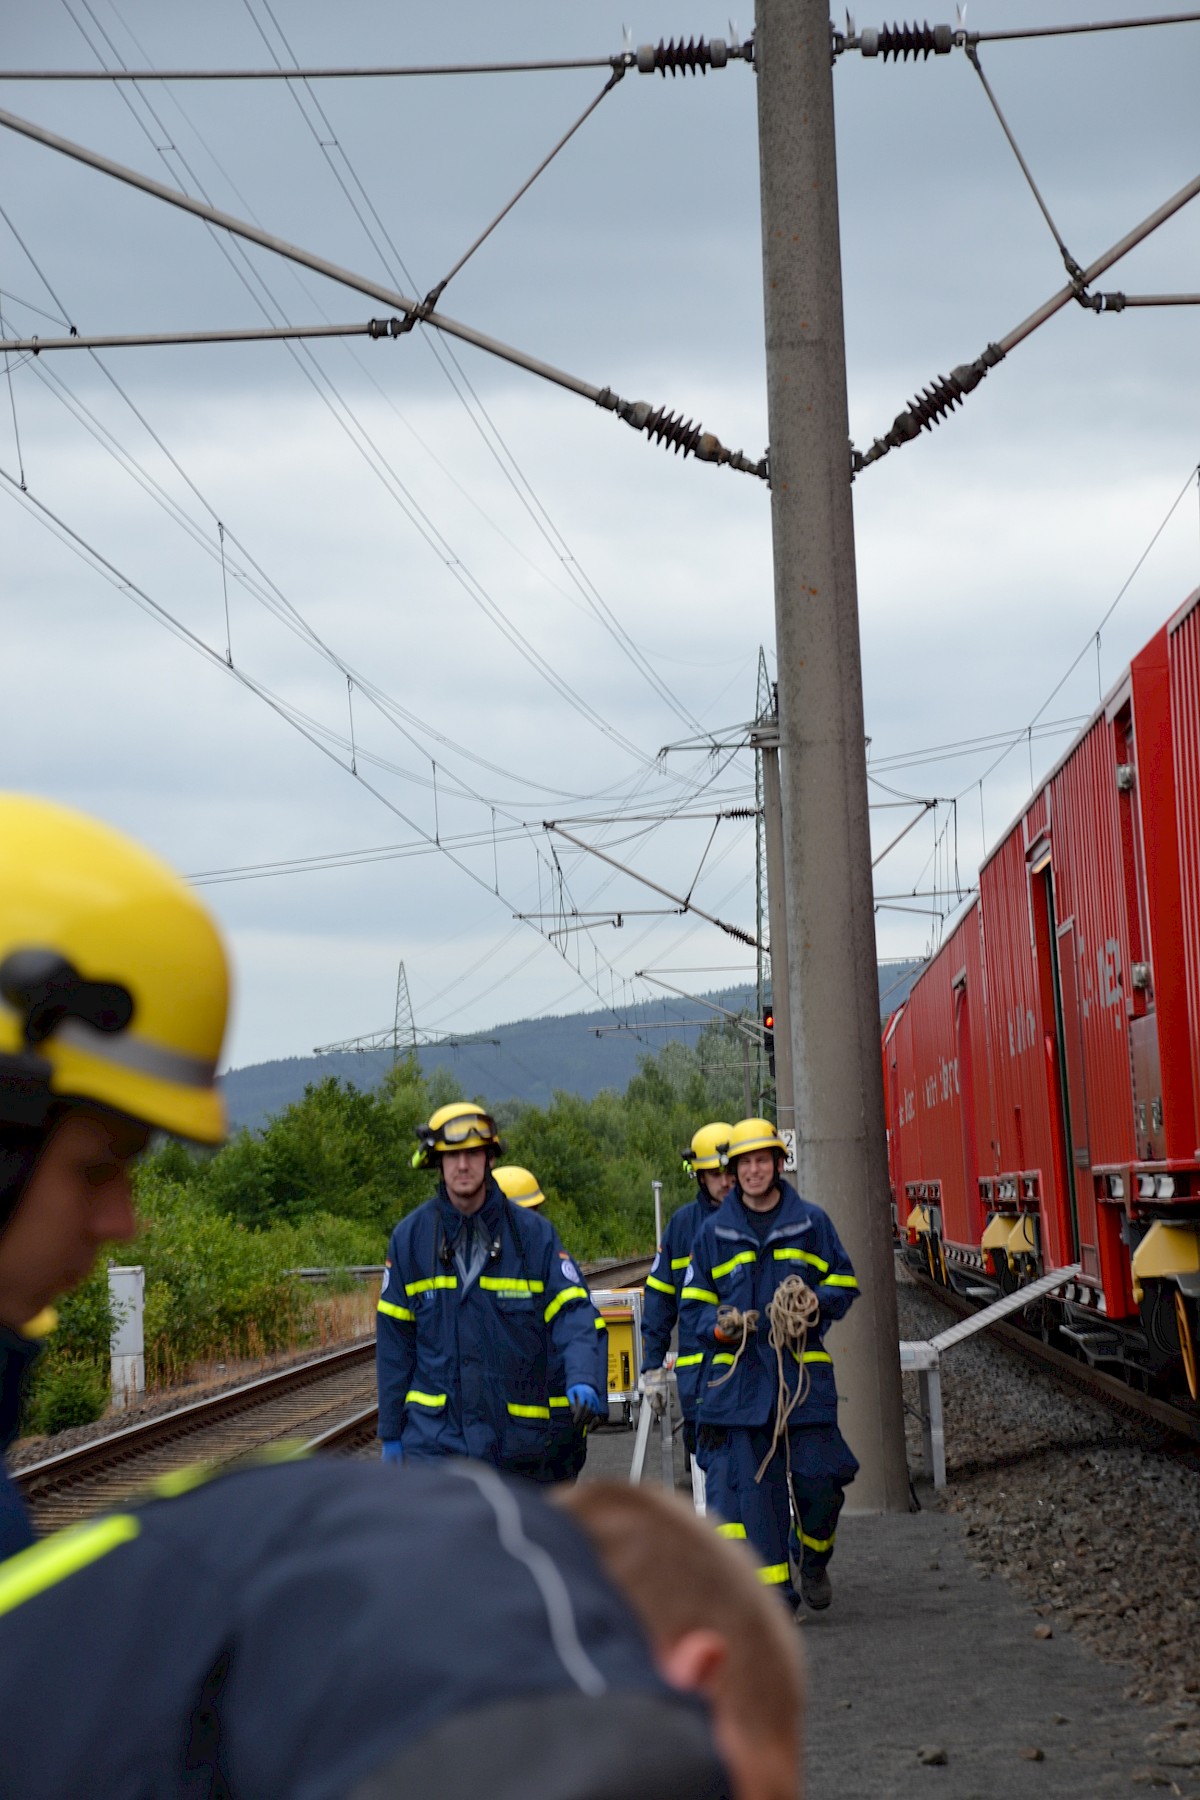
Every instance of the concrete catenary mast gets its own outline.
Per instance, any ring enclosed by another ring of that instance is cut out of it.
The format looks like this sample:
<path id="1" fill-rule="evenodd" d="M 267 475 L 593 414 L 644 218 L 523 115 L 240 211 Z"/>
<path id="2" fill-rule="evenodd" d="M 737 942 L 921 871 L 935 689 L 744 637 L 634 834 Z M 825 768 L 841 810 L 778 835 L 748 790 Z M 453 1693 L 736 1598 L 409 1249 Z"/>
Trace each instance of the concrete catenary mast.
<path id="1" fill-rule="evenodd" d="M 828 0 L 757 0 L 755 54 L 758 88 L 767 367 L 790 1011 L 800 1190 L 830 1213 L 855 1265 L 863 1297 L 836 1331 L 843 1429 L 862 1466 L 848 1503 L 860 1511 L 905 1510 L 909 1503 L 897 1348 L 898 1332 L 890 1231 L 851 482 Z"/>

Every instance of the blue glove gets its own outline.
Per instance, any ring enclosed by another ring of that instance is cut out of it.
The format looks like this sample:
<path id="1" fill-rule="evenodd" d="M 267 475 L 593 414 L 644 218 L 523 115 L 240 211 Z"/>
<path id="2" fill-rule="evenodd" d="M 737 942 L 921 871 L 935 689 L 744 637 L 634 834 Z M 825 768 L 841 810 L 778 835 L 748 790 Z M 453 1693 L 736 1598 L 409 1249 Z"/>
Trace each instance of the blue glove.
<path id="1" fill-rule="evenodd" d="M 402 1440 L 397 1439 L 382 1441 L 382 1462 L 400 1464 L 404 1461 Z"/>
<path id="2" fill-rule="evenodd" d="M 568 1388 L 567 1395 L 570 1405 L 572 1421 L 578 1427 L 585 1426 L 593 1420 L 606 1416 L 607 1408 L 593 1387 L 586 1384 L 578 1384 Z"/>

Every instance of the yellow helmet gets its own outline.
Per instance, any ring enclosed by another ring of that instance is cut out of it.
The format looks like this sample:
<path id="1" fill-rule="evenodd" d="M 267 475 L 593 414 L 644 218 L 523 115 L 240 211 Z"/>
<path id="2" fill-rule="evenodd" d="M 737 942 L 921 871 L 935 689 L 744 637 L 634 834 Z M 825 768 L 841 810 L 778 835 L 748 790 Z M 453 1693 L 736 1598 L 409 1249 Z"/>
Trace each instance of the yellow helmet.
<path id="1" fill-rule="evenodd" d="M 513 1203 L 524 1208 L 534 1208 L 544 1204 L 545 1197 L 535 1176 L 525 1168 L 514 1165 L 506 1165 L 492 1169 L 492 1174 L 505 1196 Z"/>
<path id="2" fill-rule="evenodd" d="M 456 1102 L 440 1108 L 433 1114 L 428 1124 L 417 1127 L 419 1146 L 412 1159 L 412 1166 L 419 1169 L 431 1167 L 434 1157 L 448 1151 L 485 1147 L 500 1155 L 503 1149 L 494 1119 L 474 1103 Z"/>
<path id="3" fill-rule="evenodd" d="M 732 1164 L 737 1157 L 752 1151 L 763 1149 L 774 1149 L 786 1155 L 786 1147 L 775 1126 L 763 1118 L 747 1118 L 737 1123 L 732 1129 L 726 1151 L 726 1162 Z"/>
<path id="4" fill-rule="evenodd" d="M 90 1099 L 148 1125 L 200 1142 L 218 1144 L 226 1134 L 224 1106 L 214 1082 L 228 1006 L 228 969 L 223 945 L 208 911 L 178 876 L 134 841 L 90 817 L 34 797 L 0 793 L 0 1122 L 38 1126 L 55 1098 Z"/>
<path id="5" fill-rule="evenodd" d="M 718 1121 L 705 1125 L 694 1134 L 689 1149 L 683 1153 L 684 1169 L 697 1175 L 703 1171 L 713 1171 L 721 1168 L 725 1161 L 724 1153 L 731 1137 L 732 1127 L 727 1123 Z"/>

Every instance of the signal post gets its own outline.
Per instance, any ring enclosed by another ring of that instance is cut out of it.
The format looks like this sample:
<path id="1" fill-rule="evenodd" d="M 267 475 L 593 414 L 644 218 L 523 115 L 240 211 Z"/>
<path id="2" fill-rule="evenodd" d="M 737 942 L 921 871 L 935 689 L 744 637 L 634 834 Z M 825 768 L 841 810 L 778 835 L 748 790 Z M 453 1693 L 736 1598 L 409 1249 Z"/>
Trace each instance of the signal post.
<path id="1" fill-rule="evenodd" d="M 846 384 L 828 0 L 757 0 L 755 50 L 758 96 L 787 951 L 799 1190 L 829 1212 L 854 1264 L 863 1296 L 836 1330 L 842 1428 L 862 1467 L 847 1500 L 858 1511 L 906 1510 L 909 1503 L 898 1358 L 898 1334 L 889 1213 Z"/>

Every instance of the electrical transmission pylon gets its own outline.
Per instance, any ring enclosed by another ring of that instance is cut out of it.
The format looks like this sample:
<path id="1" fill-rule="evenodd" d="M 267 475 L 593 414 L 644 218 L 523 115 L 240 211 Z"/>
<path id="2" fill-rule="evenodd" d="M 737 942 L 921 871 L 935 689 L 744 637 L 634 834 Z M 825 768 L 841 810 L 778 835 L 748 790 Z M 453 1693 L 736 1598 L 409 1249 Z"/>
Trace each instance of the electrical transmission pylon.
<path id="1" fill-rule="evenodd" d="M 401 959 L 398 968 L 393 1026 L 315 1048 L 314 1055 L 329 1055 L 354 1051 L 359 1054 L 391 1048 L 393 1067 L 400 1058 L 422 1048 L 432 1048 L 487 1044 L 499 1046 L 500 1040 L 475 1034 L 458 1034 L 421 1031 L 416 1027 L 404 963 Z"/>

